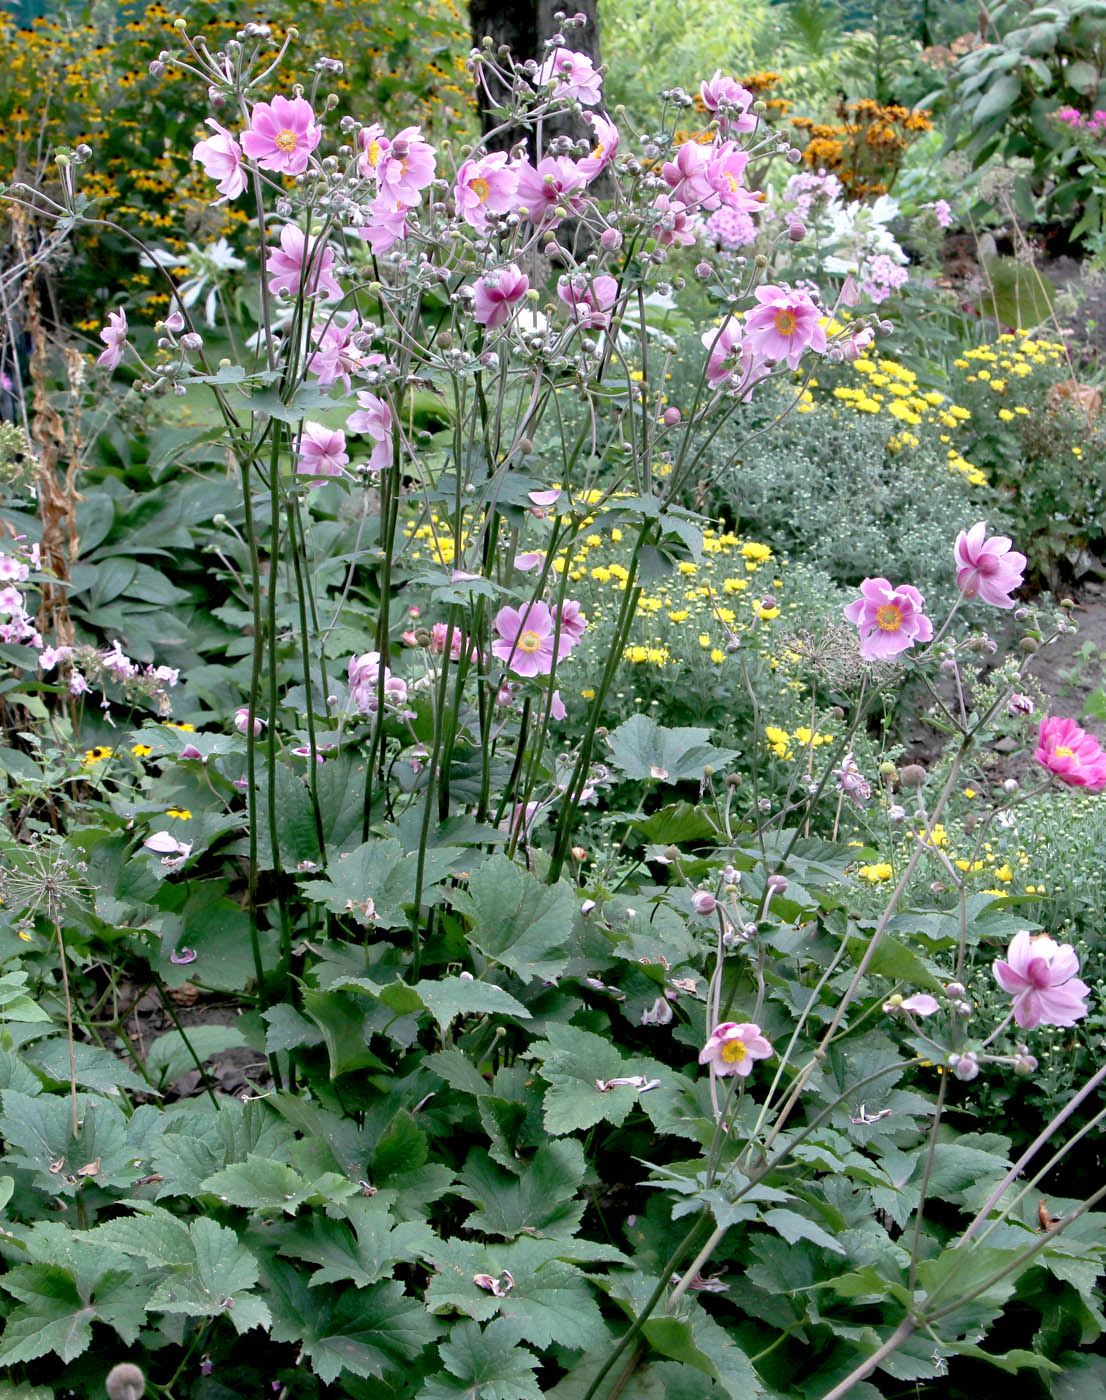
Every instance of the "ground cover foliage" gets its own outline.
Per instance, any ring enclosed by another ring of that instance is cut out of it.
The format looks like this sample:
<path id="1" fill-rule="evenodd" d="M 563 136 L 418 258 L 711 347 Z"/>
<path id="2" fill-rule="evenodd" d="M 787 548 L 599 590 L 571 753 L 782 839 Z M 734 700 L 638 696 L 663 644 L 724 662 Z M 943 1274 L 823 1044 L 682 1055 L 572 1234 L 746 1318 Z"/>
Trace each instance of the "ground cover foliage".
<path id="1" fill-rule="evenodd" d="M 466 92 L 435 129 L 437 19 L 388 51 L 398 120 L 361 107 L 331 31 L 153 11 L 98 62 L 127 66 L 156 23 L 149 79 L 180 94 L 157 130 L 180 183 L 122 209 L 116 151 L 57 108 L 60 140 L 36 180 L 23 159 L 3 194 L 16 259 L 6 274 L 0 641 L 5 822 L 0 839 L 0 1382 L 13 1400 L 384 1396 L 472 1400 L 961 1396 L 1015 1380 L 1028 1394 L 1078 1400 L 1102 1390 L 1101 805 L 1106 757 L 1081 717 L 1052 712 L 1028 673 L 1032 656 L 1071 628 L 1073 607 L 1027 588 L 1097 549 L 1096 433 L 1066 342 L 1051 331 L 942 322 L 956 348 L 941 361 L 887 318 L 924 300 L 948 201 L 909 196 L 917 246 L 908 256 L 884 190 L 858 201 L 780 132 L 781 111 L 720 70 L 637 125 L 607 110 L 600 74 L 572 50 L 575 20 L 538 56 L 476 50 L 469 75 L 511 98 L 501 120 L 535 137 L 534 159 L 462 144 Z M 68 38 L 65 101 L 80 102 L 94 29 Z M 96 305 L 96 363 L 69 334 Z M 149 93 L 127 110 L 165 117 L 172 103 Z M 171 1028 L 151 1035 L 140 1008 L 154 999 Z M 905 141 L 887 177 L 911 185 Z M 43 40 L 20 34 L 24 67 Z"/>

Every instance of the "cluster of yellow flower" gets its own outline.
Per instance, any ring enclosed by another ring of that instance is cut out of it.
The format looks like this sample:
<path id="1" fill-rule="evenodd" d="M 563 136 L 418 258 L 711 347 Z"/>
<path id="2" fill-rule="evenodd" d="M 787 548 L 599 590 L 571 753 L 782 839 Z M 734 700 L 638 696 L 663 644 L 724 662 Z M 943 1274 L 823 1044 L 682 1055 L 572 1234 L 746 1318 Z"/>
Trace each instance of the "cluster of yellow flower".
<path id="1" fill-rule="evenodd" d="M 821 388 L 829 391 L 823 396 L 846 406 L 859 414 L 889 416 L 898 424 L 887 441 L 891 453 L 919 446 L 922 440 L 918 433 L 935 437 L 946 452 L 949 469 L 962 475 L 972 485 L 985 486 L 987 478 L 979 468 L 965 458 L 953 441 L 953 434 L 971 419 L 971 413 L 939 391 L 921 389 L 914 371 L 890 358 L 862 356 L 822 382 L 813 379 L 802 394 L 798 412 L 813 412 L 818 401 L 811 390 Z"/>

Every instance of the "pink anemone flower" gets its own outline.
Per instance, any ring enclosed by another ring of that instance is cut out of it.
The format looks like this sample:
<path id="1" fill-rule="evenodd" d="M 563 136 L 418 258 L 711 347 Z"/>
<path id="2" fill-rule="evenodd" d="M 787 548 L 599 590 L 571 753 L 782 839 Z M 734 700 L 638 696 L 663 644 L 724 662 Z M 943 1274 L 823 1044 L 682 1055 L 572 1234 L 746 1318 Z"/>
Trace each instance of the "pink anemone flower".
<path id="1" fill-rule="evenodd" d="M 807 293 L 776 285 L 758 287 L 754 295 L 759 303 L 745 318 L 745 333 L 753 348 L 766 359 L 777 362 L 785 361 L 795 370 L 804 351 L 809 348 L 818 353 L 825 352 L 827 345 L 825 330 L 819 323 L 822 313 Z"/>
<path id="2" fill-rule="evenodd" d="M 866 578 L 861 585 L 862 597 L 844 608 L 844 617 L 860 629 L 860 657 L 870 661 L 890 658 L 910 648 L 917 642 L 928 642 L 933 636 L 932 622 L 923 614 L 924 600 L 918 590 L 909 585 L 893 587 L 886 578 Z"/>
<path id="3" fill-rule="evenodd" d="M 97 358 L 97 363 L 112 371 L 121 363 L 124 353 L 128 328 L 125 309 L 108 313 L 108 324 L 98 334 L 107 347 Z"/>
<path id="4" fill-rule="evenodd" d="M 269 275 L 268 289 L 275 294 L 297 295 L 302 288 L 305 295 L 318 295 L 327 300 L 339 300 L 342 296 L 342 291 L 333 274 L 335 259 L 334 251 L 319 239 L 309 239 L 302 229 L 293 224 L 286 224 L 281 230 L 279 248 L 270 249 L 266 263 L 266 271 Z"/>
<path id="5" fill-rule="evenodd" d="M 1106 786 L 1106 756 L 1096 738 L 1078 726 L 1072 719 L 1064 717 L 1047 717 L 1040 722 L 1038 744 L 1034 754 L 1035 759 L 1065 784 L 1086 788 L 1091 791 L 1102 791 Z"/>
<path id="6" fill-rule="evenodd" d="M 1012 549 L 1010 539 L 1004 536 L 986 537 L 986 523 L 981 521 L 957 535 L 954 552 L 957 569 L 957 586 L 966 598 L 979 597 L 982 601 L 999 608 L 1008 609 L 1015 606 L 1010 594 L 1024 582 L 1025 555 Z"/>
<path id="7" fill-rule="evenodd" d="M 555 92 L 558 97 L 578 100 L 582 105 L 595 106 L 602 100 L 602 78 L 589 56 L 560 46 L 543 62 L 534 80 L 540 86 L 555 80 Z"/>
<path id="8" fill-rule="evenodd" d="M 1087 1013 L 1085 1002 L 1091 988 L 1074 974 L 1080 970 L 1078 956 L 1070 945 L 1059 945 L 1047 934 L 1034 937 L 1026 930 L 1021 930 L 1013 937 L 1005 959 L 997 959 L 993 966 L 994 975 L 1001 988 L 1013 997 L 1014 1021 L 1023 1028 L 1030 1029 L 1042 1024 L 1068 1028 Z"/>
<path id="9" fill-rule="evenodd" d="M 499 610 L 494 620 L 494 629 L 498 635 L 492 646 L 493 655 L 520 676 L 530 677 L 551 672 L 554 659 L 554 620 L 547 605 L 542 602 L 536 602 L 523 609 L 506 606 Z"/>
<path id="10" fill-rule="evenodd" d="M 242 148 L 232 134 L 213 118 L 208 118 L 205 123 L 217 134 L 197 143 L 193 149 L 193 158 L 202 164 L 207 175 L 218 182 L 216 187 L 223 198 L 213 202 L 219 204 L 238 197 L 246 188 L 246 173 L 242 165 Z"/>
<path id="11" fill-rule="evenodd" d="M 734 1074 L 745 1077 L 752 1072 L 755 1060 L 767 1058 L 773 1053 L 771 1042 L 761 1033 L 761 1028 L 756 1023 L 739 1023 L 725 1022 L 716 1026 L 699 1055 L 699 1064 L 712 1064 L 715 1074 L 722 1076 Z"/>
<path id="12" fill-rule="evenodd" d="M 346 448 L 345 434 L 341 431 L 329 428 L 318 422 L 308 420 L 304 423 L 298 446 L 296 472 L 317 479 L 311 484 L 319 484 L 322 478 L 340 476 L 350 460 Z"/>
<path id="13" fill-rule="evenodd" d="M 525 296 L 530 284 L 528 278 L 513 262 L 504 267 L 488 272 L 474 284 L 473 314 L 476 321 L 491 330 L 509 321 L 512 307 Z"/>
<path id="14" fill-rule="evenodd" d="M 243 132 L 241 143 L 244 150 L 261 168 L 295 176 L 306 170 L 310 154 L 321 140 L 321 130 L 315 122 L 314 112 L 305 98 L 297 97 L 290 100 L 277 94 L 270 103 L 257 102 L 252 109 L 249 129 Z"/>

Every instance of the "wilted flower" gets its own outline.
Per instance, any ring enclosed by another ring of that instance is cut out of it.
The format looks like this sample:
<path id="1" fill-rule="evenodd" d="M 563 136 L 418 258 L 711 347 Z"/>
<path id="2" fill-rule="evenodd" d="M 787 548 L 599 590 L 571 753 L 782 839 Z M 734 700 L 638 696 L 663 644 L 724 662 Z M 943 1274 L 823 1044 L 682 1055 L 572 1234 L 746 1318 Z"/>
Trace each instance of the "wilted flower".
<path id="1" fill-rule="evenodd" d="M 961 1053 L 953 1053 L 948 1056 L 948 1063 L 957 1078 L 963 1081 L 975 1080 L 980 1071 L 979 1056 L 974 1050 Z"/>
<path id="2" fill-rule="evenodd" d="M 1021 930 L 1013 937 L 1005 959 L 996 960 L 993 966 L 994 975 L 1002 989 L 1013 997 L 1014 1020 L 1021 1028 L 1032 1029 L 1041 1024 L 1065 1027 L 1073 1025 L 1086 1014 L 1085 1000 L 1091 989 L 1075 975 L 1080 970 L 1078 957 L 1071 945 L 1059 945 L 1046 933 L 1033 938 L 1028 930 Z"/>
<path id="3" fill-rule="evenodd" d="M 871 787 L 859 769 L 853 754 L 849 752 L 843 758 L 841 768 L 834 773 L 840 790 L 854 805 L 861 807 L 871 796 Z"/>
<path id="4" fill-rule="evenodd" d="M 666 1025 L 672 1022 L 674 1015 L 673 1009 L 667 998 L 663 996 L 658 996 L 651 1006 L 642 1013 L 641 1025 Z"/>
<path id="5" fill-rule="evenodd" d="M 746 1077 L 751 1071 L 756 1060 L 769 1057 L 773 1052 L 771 1044 L 757 1024 L 724 1022 L 719 1024 L 711 1034 L 699 1056 L 699 1064 L 713 1064 L 715 1074 L 721 1076 L 733 1074 Z"/>

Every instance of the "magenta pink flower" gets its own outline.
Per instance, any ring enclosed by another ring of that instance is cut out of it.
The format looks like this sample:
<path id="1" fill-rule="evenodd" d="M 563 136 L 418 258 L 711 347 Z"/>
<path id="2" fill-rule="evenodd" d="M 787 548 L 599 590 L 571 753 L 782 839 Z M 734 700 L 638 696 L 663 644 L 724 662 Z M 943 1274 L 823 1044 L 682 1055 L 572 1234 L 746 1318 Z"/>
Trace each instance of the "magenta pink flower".
<path id="1" fill-rule="evenodd" d="M 348 392 L 352 391 L 351 374 L 384 363 L 384 356 L 378 353 L 366 353 L 361 345 L 369 339 L 361 330 L 359 316 L 355 311 L 345 313 L 336 313 L 321 330 L 314 328 L 315 350 L 306 363 L 308 371 L 318 376 L 320 387 L 327 387 L 340 381 Z"/>
<path id="2" fill-rule="evenodd" d="M 932 622 L 923 614 L 924 600 L 919 592 L 910 585 L 892 586 L 886 578 L 866 578 L 861 585 L 861 598 L 845 607 L 844 614 L 848 621 L 858 626 L 860 633 L 860 655 L 865 660 L 878 660 L 890 658 L 910 648 L 917 642 L 928 642 L 933 636 Z"/>
<path id="3" fill-rule="evenodd" d="M 748 110 L 753 104 L 753 94 L 736 81 L 732 76 L 722 75 L 721 70 L 716 70 L 711 78 L 702 82 L 700 86 L 700 96 L 706 109 L 718 117 L 724 130 L 739 132 L 747 132 L 755 130 L 758 118 Z"/>
<path id="4" fill-rule="evenodd" d="M 301 174 L 308 166 L 309 156 L 321 140 L 321 129 L 316 125 L 313 111 L 309 103 L 301 96 L 289 100 L 277 94 L 270 103 L 257 102 L 252 109 L 249 129 L 242 134 L 241 144 L 247 155 L 256 160 L 261 168 L 289 175 Z"/>
<path id="5" fill-rule="evenodd" d="M 516 264 L 512 263 L 483 275 L 474 285 L 474 316 L 476 321 L 491 330 L 507 322 L 511 314 L 511 308 L 524 297 L 529 287 L 529 279 Z"/>
<path id="6" fill-rule="evenodd" d="M 115 369 L 123 359 L 128 328 L 125 309 L 108 313 L 108 325 L 101 329 L 99 336 L 107 348 L 97 357 L 97 363 L 111 370 Z"/>
<path id="7" fill-rule="evenodd" d="M 716 153 L 715 147 L 701 144 L 694 140 L 687 140 L 679 147 L 673 160 L 663 163 L 661 173 L 671 192 L 671 196 L 688 205 L 694 205 L 709 197 L 713 191 L 706 176 L 707 166 Z"/>
<path id="8" fill-rule="evenodd" d="M 479 232 L 486 230 L 489 213 L 504 214 L 515 208 L 517 203 L 518 171 L 516 167 L 508 165 L 507 153 L 493 152 L 478 159 L 466 161 L 459 170 L 454 192 L 458 215 Z"/>
<path id="9" fill-rule="evenodd" d="M 1015 607 L 1009 593 L 1023 584 L 1026 556 L 1012 549 L 1010 539 L 1003 536 L 986 537 L 986 523 L 981 521 L 958 534 L 954 551 L 957 568 L 957 586 L 967 598 L 979 597 L 982 601 L 1003 609 Z"/>
<path id="10" fill-rule="evenodd" d="M 270 249 L 265 270 L 269 275 L 269 289 L 273 294 L 282 293 L 295 296 L 302 290 L 308 296 L 318 295 L 331 301 L 342 298 L 342 290 L 333 275 L 335 252 L 320 239 L 309 240 L 303 230 L 293 224 L 286 224 L 281 230 L 279 247 Z"/>
<path id="11" fill-rule="evenodd" d="M 193 158 L 202 164 L 207 175 L 218 182 L 216 187 L 223 197 L 216 204 L 235 198 L 243 192 L 246 186 L 246 173 L 242 165 L 242 148 L 230 132 L 213 118 L 208 118 L 205 123 L 215 131 L 215 135 L 199 142 L 193 147 Z"/>
<path id="12" fill-rule="evenodd" d="M 492 644 L 492 654 L 517 674 L 526 677 L 551 673 L 554 659 L 554 621 L 547 604 L 536 601 L 522 610 L 506 606 L 500 609 L 495 618 L 493 625 L 498 637 Z"/>
<path id="13" fill-rule="evenodd" d="M 611 311 L 618 299 L 619 287 L 617 280 L 610 275 L 599 275 L 589 282 L 585 277 L 577 275 L 560 279 L 557 288 L 557 296 L 572 311 L 575 322 L 589 329 L 605 329 L 609 324 Z"/>
<path id="14" fill-rule="evenodd" d="M 994 975 L 1001 988 L 1013 997 L 1014 1020 L 1021 1028 L 1032 1029 L 1042 1024 L 1063 1027 L 1071 1026 L 1086 1014 L 1085 1000 L 1091 989 L 1075 975 L 1079 970 L 1079 959 L 1070 945 L 1058 945 L 1047 933 L 1034 937 L 1026 930 L 1021 930 L 1013 937 L 1005 959 L 997 959 L 993 966 Z"/>
<path id="15" fill-rule="evenodd" d="M 819 323 L 822 313 L 807 293 L 776 285 L 758 287 L 755 293 L 759 305 L 745 317 L 746 338 L 755 351 L 769 361 L 786 361 L 793 370 L 804 352 L 808 347 L 821 354 L 826 348 L 826 332 Z"/>
<path id="16" fill-rule="evenodd" d="M 359 407 L 347 418 L 347 429 L 352 432 L 367 435 L 373 440 L 374 446 L 369 463 L 370 469 L 376 471 L 383 470 L 392 464 L 393 430 L 393 416 L 389 404 L 369 391 L 359 391 L 357 397 Z"/>
<path id="17" fill-rule="evenodd" d="M 745 1077 L 753 1070 L 755 1060 L 771 1057 L 773 1051 L 770 1041 L 762 1034 L 759 1025 L 752 1023 L 739 1023 L 725 1022 L 716 1026 L 698 1057 L 700 1064 L 712 1064 L 715 1074 L 722 1076 L 733 1074 Z"/>
<path id="18" fill-rule="evenodd" d="M 526 160 L 519 165 L 516 203 L 520 211 L 524 209 L 531 222 L 543 225 L 550 229 L 556 228 L 562 221 L 556 210 L 566 209 L 574 213 L 581 213 L 582 206 L 579 196 L 586 186 L 587 178 L 574 161 L 566 157 L 544 157 L 535 168 Z"/>
<path id="19" fill-rule="evenodd" d="M 713 195 L 704 201 L 703 207 L 707 209 L 723 206 L 745 214 L 761 210 L 762 205 L 761 196 L 745 187 L 744 174 L 748 161 L 748 155 L 734 143 L 726 142 L 708 162 L 705 169 L 705 179 Z"/>
<path id="20" fill-rule="evenodd" d="M 584 105 L 595 106 L 602 100 L 602 78 L 587 55 L 560 46 L 551 54 L 541 66 L 534 80 L 540 86 L 555 79 L 555 93 L 558 97 L 578 100 Z"/>
<path id="21" fill-rule="evenodd" d="M 1034 759 L 1067 785 L 1084 787 L 1091 791 L 1102 791 L 1106 786 L 1106 756 L 1096 738 L 1082 729 L 1071 718 L 1047 717 L 1040 722 L 1038 744 Z"/>
<path id="22" fill-rule="evenodd" d="M 313 421 L 305 421 L 298 445 L 296 472 L 317 479 L 313 484 L 317 484 L 322 478 L 340 476 L 349 462 L 344 433 Z"/>

